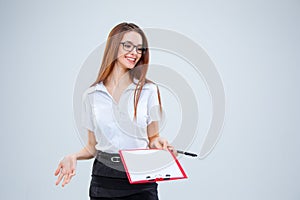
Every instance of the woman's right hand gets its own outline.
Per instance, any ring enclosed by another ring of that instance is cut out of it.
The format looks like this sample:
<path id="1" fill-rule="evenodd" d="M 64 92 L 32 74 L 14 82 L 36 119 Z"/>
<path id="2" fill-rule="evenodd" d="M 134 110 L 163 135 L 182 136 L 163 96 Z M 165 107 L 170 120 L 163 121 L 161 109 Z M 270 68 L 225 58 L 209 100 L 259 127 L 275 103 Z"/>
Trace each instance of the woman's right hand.
<path id="1" fill-rule="evenodd" d="M 58 166 L 58 167 L 55 172 L 55 176 L 58 176 L 58 178 L 55 184 L 58 185 L 62 180 L 63 178 L 62 187 L 63 187 L 70 182 L 71 178 L 76 174 L 76 169 L 77 159 L 75 155 L 67 155 L 69 156 L 65 156 L 60 162 Z"/>

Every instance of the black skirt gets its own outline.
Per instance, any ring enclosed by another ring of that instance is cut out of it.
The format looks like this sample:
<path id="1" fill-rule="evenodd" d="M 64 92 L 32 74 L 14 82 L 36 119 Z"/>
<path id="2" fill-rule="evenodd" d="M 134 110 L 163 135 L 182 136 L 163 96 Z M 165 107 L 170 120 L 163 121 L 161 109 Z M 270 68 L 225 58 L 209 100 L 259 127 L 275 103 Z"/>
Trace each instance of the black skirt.
<path id="1" fill-rule="evenodd" d="M 131 184 L 128 180 L 126 173 L 123 166 L 121 162 L 119 163 L 110 163 L 113 164 L 109 167 L 106 161 L 105 165 L 104 162 L 100 162 L 102 159 L 96 158 L 93 165 L 92 176 L 90 186 L 89 195 L 91 200 L 100 200 L 117 199 L 136 200 L 134 199 L 142 200 L 140 199 L 147 200 L 158 200 L 157 183 Z M 113 165 L 121 165 L 114 167 Z"/>

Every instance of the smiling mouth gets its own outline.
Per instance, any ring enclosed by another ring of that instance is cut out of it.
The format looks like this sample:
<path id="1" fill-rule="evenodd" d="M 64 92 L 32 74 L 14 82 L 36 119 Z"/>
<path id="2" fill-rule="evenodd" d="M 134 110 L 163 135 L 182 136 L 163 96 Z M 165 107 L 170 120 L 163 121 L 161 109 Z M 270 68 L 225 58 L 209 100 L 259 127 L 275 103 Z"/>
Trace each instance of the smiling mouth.
<path id="1" fill-rule="evenodd" d="M 125 57 L 130 63 L 135 64 L 136 60 L 136 58 L 128 57 L 125 56 Z"/>

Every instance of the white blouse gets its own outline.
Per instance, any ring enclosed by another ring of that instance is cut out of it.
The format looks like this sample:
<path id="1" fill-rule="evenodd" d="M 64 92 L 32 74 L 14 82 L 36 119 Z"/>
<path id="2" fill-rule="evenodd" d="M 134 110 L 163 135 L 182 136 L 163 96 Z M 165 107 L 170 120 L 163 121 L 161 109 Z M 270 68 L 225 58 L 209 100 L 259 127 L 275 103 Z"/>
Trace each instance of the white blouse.
<path id="1" fill-rule="evenodd" d="M 109 153 L 117 153 L 118 150 L 125 149 L 148 148 L 147 126 L 153 121 L 159 121 L 159 104 L 157 90 L 157 86 L 152 83 L 145 84 L 142 90 L 137 107 L 137 117 L 134 121 L 134 106 L 133 102 L 134 98 L 134 92 L 136 85 L 133 83 L 126 88 L 122 94 L 118 103 L 117 104 L 102 82 L 100 82 L 86 91 L 83 96 L 82 124 L 85 129 L 94 132 L 97 142 L 96 149 Z"/>

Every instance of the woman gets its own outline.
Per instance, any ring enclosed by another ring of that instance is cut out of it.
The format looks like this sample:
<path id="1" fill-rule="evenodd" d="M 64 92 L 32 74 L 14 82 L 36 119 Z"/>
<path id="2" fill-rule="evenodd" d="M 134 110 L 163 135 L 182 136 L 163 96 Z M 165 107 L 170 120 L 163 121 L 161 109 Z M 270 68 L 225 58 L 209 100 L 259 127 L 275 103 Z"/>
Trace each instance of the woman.
<path id="1" fill-rule="evenodd" d="M 55 185 L 58 185 L 62 180 L 62 186 L 67 185 L 75 174 L 77 160 L 90 159 L 96 157 L 93 165 L 92 178 L 90 188 L 90 199 L 130 199 L 157 200 L 157 183 L 137 184 L 130 184 L 127 178 L 122 164 L 119 159 L 118 150 L 122 149 L 157 148 L 167 149 L 168 148 L 173 148 L 169 145 L 167 140 L 159 136 L 158 129 L 158 121 L 153 120 L 150 116 L 150 110 L 152 107 L 159 106 L 161 111 L 160 97 L 158 87 L 152 82 L 145 77 L 148 69 L 149 56 L 148 43 L 144 32 L 136 25 L 132 23 L 121 23 L 113 28 L 109 34 L 99 74 L 96 80 L 84 95 L 83 126 L 87 129 L 88 135 L 88 141 L 85 147 L 78 152 L 67 156 L 60 162 L 55 174 L 58 178 Z M 116 108 L 121 109 L 117 105 L 123 100 L 127 93 L 128 98 L 128 102 L 125 112 L 121 110 L 120 112 L 127 113 L 128 118 L 121 117 L 115 112 Z"/>

